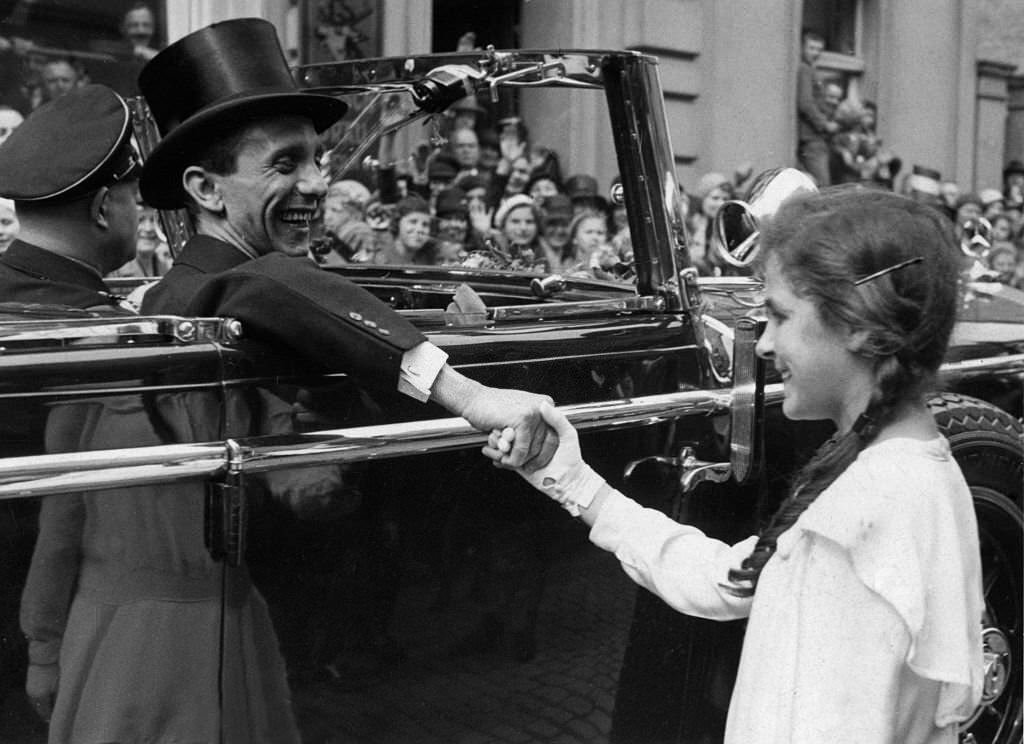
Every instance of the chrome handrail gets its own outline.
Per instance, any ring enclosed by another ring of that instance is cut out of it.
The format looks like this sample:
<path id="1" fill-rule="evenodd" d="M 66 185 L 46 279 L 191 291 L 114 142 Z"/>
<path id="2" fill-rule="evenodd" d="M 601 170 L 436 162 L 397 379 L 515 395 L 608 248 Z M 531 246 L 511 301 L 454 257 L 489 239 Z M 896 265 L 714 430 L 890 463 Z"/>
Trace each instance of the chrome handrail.
<path id="1" fill-rule="evenodd" d="M 0 352 L 11 345 L 47 342 L 81 343 L 93 338 L 102 341 L 124 340 L 147 336 L 156 336 L 184 343 L 199 342 L 229 342 L 237 340 L 242 334 L 242 325 L 237 319 L 216 317 L 144 316 L 119 315 L 101 318 L 67 318 L 19 320 L 3 324 L 0 328 Z"/>
<path id="2" fill-rule="evenodd" d="M 357 462 L 448 451 L 482 445 L 487 435 L 472 428 L 462 417 L 450 418 L 329 430 L 266 438 L 255 437 L 220 443 L 184 444 L 8 458 L 0 459 L 0 500 L 28 498 L 63 493 L 178 482 L 222 474 L 228 463 L 228 448 L 242 452 L 233 462 L 246 474 L 319 464 Z M 732 394 L 728 391 L 689 391 L 560 407 L 580 431 L 601 430 L 650 425 L 686 416 L 710 416 L 727 412 Z"/>
<path id="3" fill-rule="evenodd" d="M 6 458 L 0 458 L 0 500 L 28 498 L 54 494 L 178 482 L 220 475 L 228 467 L 229 449 L 242 454 L 231 462 L 247 474 L 320 464 L 359 462 L 449 451 L 483 445 L 486 435 L 473 429 L 463 418 L 450 418 L 328 430 L 267 438 L 256 437 L 224 442 L 185 444 Z M 685 417 L 722 415 L 730 410 L 734 395 L 730 389 L 687 391 L 559 407 L 580 432 L 653 425 Z M 941 370 L 944 380 L 965 379 L 977 374 L 1024 375 L 1024 354 L 948 363 Z M 783 383 L 774 383 L 765 386 L 765 405 L 778 405 L 783 401 Z"/>

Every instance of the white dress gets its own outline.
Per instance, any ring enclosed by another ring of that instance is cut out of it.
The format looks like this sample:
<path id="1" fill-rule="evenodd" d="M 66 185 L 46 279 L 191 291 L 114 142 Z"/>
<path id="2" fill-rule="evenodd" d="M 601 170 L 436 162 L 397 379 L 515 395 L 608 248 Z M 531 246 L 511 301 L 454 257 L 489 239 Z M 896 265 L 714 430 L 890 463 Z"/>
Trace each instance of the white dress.
<path id="1" fill-rule="evenodd" d="M 753 598 L 736 598 L 721 588 L 730 567 L 738 567 L 756 543 L 754 536 L 732 547 L 616 493 L 611 494 L 590 533 L 592 542 L 616 554 L 628 575 L 682 612 L 711 619 L 749 618 L 740 666 L 728 714 L 725 744 L 855 744 L 936 744 L 956 741 L 956 723 L 967 718 L 980 698 L 983 674 L 980 630 L 983 604 L 977 528 L 969 490 L 944 438 L 930 440 L 890 439 L 868 447 L 778 541 L 778 551 L 766 565 Z"/>

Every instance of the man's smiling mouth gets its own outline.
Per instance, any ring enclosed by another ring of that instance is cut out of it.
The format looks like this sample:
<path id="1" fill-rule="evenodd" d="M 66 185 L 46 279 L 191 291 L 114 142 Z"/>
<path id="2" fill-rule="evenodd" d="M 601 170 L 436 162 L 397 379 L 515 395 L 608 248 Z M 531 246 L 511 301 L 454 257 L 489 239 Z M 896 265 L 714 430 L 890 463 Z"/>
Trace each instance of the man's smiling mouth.
<path id="1" fill-rule="evenodd" d="M 293 209 L 283 210 L 280 214 L 281 221 L 297 227 L 308 227 L 310 223 L 314 218 L 316 214 L 316 209 L 297 208 L 299 209 Z"/>

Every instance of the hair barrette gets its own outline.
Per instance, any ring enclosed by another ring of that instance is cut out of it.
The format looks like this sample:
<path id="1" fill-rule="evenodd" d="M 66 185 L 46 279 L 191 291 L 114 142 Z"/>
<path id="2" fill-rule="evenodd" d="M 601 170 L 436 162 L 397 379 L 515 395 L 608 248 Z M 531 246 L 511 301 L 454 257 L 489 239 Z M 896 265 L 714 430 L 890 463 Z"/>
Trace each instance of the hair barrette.
<path id="1" fill-rule="evenodd" d="M 858 279 L 853 281 L 853 285 L 860 285 L 909 266 L 915 264 L 923 262 L 923 257 L 919 256 L 898 263 Z"/>

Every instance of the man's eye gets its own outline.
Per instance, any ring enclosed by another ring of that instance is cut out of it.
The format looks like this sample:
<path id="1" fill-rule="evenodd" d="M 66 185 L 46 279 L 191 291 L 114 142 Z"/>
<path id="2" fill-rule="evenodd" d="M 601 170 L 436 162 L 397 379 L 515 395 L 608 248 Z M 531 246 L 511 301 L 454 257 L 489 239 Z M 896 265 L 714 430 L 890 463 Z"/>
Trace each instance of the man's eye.
<path id="1" fill-rule="evenodd" d="M 291 159 L 282 159 L 275 162 L 274 168 L 282 173 L 290 173 L 296 169 L 296 162 Z"/>

